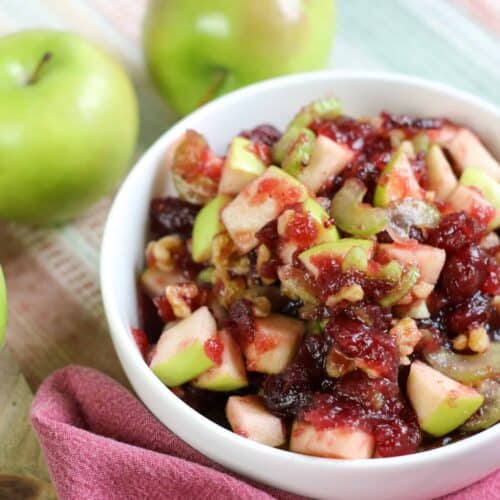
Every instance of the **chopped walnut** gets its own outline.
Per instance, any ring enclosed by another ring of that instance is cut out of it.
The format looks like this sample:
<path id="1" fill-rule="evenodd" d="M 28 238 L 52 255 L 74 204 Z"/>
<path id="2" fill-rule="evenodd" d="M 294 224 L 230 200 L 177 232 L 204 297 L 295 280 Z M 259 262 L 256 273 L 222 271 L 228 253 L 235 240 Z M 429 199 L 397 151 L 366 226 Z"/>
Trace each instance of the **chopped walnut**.
<path id="1" fill-rule="evenodd" d="M 482 326 L 469 331 L 468 338 L 468 345 L 471 350 L 478 353 L 482 353 L 488 350 L 490 345 L 490 340 L 485 328 Z"/>
<path id="2" fill-rule="evenodd" d="M 466 349 L 468 344 L 468 339 L 466 335 L 464 334 L 459 334 L 453 339 L 452 344 L 454 349 L 460 351 Z"/>
<path id="3" fill-rule="evenodd" d="M 487 332 L 482 325 L 467 332 L 460 334 L 454 338 L 452 344 L 454 349 L 458 351 L 464 350 L 468 348 L 474 352 L 481 353 L 487 351 L 490 345 L 490 340 Z"/>
<path id="4" fill-rule="evenodd" d="M 496 313 L 500 314 L 500 295 L 495 295 L 492 302 L 493 306 L 495 309 Z"/>
<path id="5" fill-rule="evenodd" d="M 263 284 L 266 285 L 272 284 L 275 280 L 270 278 L 262 277 L 262 266 L 270 260 L 272 255 L 270 249 L 264 244 L 260 244 L 257 250 L 257 254 L 256 269 L 259 276 Z"/>
<path id="6" fill-rule="evenodd" d="M 168 235 L 158 240 L 149 242 L 146 249 L 146 257 L 149 267 L 155 267 L 163 271 L 171 271 L 175 266 L 174 254 L 183 250 L 183 241 L 179 236 L 173 235 Z"/>
<path id="7" fill-rule="evenodd" d="M 213 265 L 218 269 L 223 269 L 231 271 L 233 274 L 244 275 L 249 273 L 250 269 L 250 259 L 246 256 L 240 256 L 234 243 L 228 233 L 222 232 L 213 238 L 211 252 Z"/>
<path id="8" fill-rule="evenodd" d="M 349 302 L 358 302 L 364 298 L 364 292 L 362 288 L 359 284 L 354 284 L 349 286 L 344 287 L 337 293 L 333 295 L 330 295 L 326 301 L 326 305 L 330 307 L 335 305 L 343 300 L 347 300 Z"/>
<path id="9" fill-rule="evenodd" d="M 175 285 L 171 285 L 167 286 L 165 291 L 166 297 L 176 317 L 180 319 L 186 318 L 191 315 L 193 303 L 199 294 L 199 289 L 195 283 L 189 282 L 191 283 L 183 283 Z"/>
<path id="10" fill-rule="evenodd" d="M 405 365 L 409 365 L 410 361 L 408 356 L 413 353 L 415 347 L 422 337 L 422 333 L 418 328 L 416 323 L 412 318 L 406 317 L 397 322 L 391 329 L 389 333 L 395 337 L 399 348 L 400 358 L 400 364 Z"/>
<path id="11" fill-rule="evenodd" d="M 413 287 L 412 292 L 415 297 L 419 299 L 424 299 L 428 297 L 433 290 L 434 289 L 434 285 L 432 285 L 424 281 L 420 281 Z"/>

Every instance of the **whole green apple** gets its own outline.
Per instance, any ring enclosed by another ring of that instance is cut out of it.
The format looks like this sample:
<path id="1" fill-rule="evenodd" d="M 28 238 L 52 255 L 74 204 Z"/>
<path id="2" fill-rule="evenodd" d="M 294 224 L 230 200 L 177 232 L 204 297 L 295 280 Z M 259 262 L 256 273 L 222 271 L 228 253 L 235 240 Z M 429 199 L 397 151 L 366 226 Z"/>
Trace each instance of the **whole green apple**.
<path id="1" fill-rule="evenodd" d="M 256 81 L 284 74 L 319 69 L 325 65 L 329 57 L 334 29 L 334 0 L 152 0 L 145 17 L 143 39 L 145 53 L 150 73 L 161 93 L 178 112 L 186 114 L 213 97 Z"/>
<path id="2" fill-rule="evenodd" d="M 0 218 L 32 223 L 45 224 L 66 221 L 114 187 L 127 169 L 135 148 L 138 125 L 137 100 L 129 78 L 115 61 L 95 46 L 73 34 L 44 30 L 19 32 L 0 39 Z"/>
<path id="3" fill-rule="evenodd" d="M 3 272 L 0 266 L 0 349 L 2 346 L 4 341 L 7 313 L 6 289 L 5 284 Z"/>

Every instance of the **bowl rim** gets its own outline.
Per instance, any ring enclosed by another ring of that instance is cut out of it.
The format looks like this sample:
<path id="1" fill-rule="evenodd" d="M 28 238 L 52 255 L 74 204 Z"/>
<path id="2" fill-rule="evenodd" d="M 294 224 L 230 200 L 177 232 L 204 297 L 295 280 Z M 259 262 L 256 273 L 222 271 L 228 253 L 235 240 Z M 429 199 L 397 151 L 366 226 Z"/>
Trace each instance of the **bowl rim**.
<path id="1" fill-rule="evenodd" d="M 300 454 L 264 445 L 243 437 L 221 426 L 187 405 L 156 377 L 144 361 L 129 332 L 129 327 L 121 320 L 118 306 L 113 297 L 113 284 L 109 267 L 113 262 L 113 236 L 119 226 L 119 207 L 140 177 L 140 172 L 160 150 L 164 150 L 179 134 L 186 129 L 193 116 L 211 115 L 220 106 L 226 106 L 243 98 L 247 99 L 269 89 L 291 86 L 319 80 L 335 82 L 339 80 L 370 81 L 405 84 L 435 92 L 464 101 L 500 118 L 500 108 L 484 99 L 441 82 L 392 72 L 347 70 L 324 70 L 277 77 L 244 87 L 211 101 L 175 123 L 161 134 L 135 163 L 117 193 L 107 217 L 102 239 L 100 263 L 100 281 L 105 313 L 114 346 L 129 380 L 134 387 L 135 383 L 127 372 L 125 364 L 133 364 L 140 373 L 143 380 L 171 407 L 180 418 L 187 419 L 226 444 L 236 446 L 242 453 L 247 452 L 274 460 L 284 465 L 291 460 L 305 467 L 313 466 L 328 471 L 367 469 L 383 470 L 396 467 L 404 468 L 446 461 L 456 455 L 468 454 L 480 449 L 492 438 L 500 436 L 500 423 L 462 440 L 433 449 L 401 456 L 350 460 L 319 457 Z M 171 431 L 191 446 L 218 461 L 213 455 L 206 452 L 206 445 L 201 446 L 187 435 L 179 436 L 178 432 Z M 127 358 L 125 363 L 122 356 Z"/>

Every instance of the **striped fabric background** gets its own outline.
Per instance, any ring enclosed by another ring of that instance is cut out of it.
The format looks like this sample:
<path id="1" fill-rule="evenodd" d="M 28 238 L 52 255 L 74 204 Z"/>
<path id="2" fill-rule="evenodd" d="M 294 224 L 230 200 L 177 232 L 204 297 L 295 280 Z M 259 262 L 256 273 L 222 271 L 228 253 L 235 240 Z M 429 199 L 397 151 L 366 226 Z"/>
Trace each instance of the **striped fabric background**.
<path id="1" fill-rule="evenodd" d="M 9 294 L 8 346 L 32 390 L 54 369 L 72 363 L 94 366 L 122 381 L 124 377 L 109 340 L 98 289 L 98 257 L 103 225 L 111 198 L 100 201 L 71 225 L 54 229 L 37 229 L 0 221 L 0 261 L 5 268 Z M 473 92 L 500 106 L 500 0 L 338 0 L 338 34 L 330 63 L 330 67 L 396 71 L 443 81 L 465 90 Z M 140 25 L 147 0 L 0 0 L 0 34 L 35 27 L 47 27 L 75 31 L 101 44 L 120 59 L 132 75 L 140 100 L 142 124 L 138 156 L 174 121 L 174 116 L 155 94 L 144 71 L 140 42 Z M 4 368 L 0 362 L 0 375 Z"/>

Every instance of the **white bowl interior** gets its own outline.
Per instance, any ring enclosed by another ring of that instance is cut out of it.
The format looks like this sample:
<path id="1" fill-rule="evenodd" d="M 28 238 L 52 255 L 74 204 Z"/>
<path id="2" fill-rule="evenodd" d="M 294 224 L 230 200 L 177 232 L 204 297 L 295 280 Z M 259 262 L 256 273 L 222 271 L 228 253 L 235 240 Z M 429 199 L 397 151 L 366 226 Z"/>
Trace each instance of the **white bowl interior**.
<path id="1" fill-rule="evenodd" d="M 101 271 L 102 293 L 114 344 L 126 372 L 136 392 L 155 415 L 173 431 L 198 450 L 224 465 L 253 478 L 299 493 L 320 498 L 361 498 L 369 494 L 371 498 L 401 498 L 402 491 L 406 499 L 436 496 L 461 487 L 481 477 L 500 465 L 497 448 L 500 444 L 500 425 L 456 444 L 421 454 L 390 459 L 350 462 L 302 456 L 262 446 L 233 434 L 201 416 L 173 395 L 149 370 L 136 350 L 129 328 L 138 325 L 136 294 L 136 276 L 142 268 L 149 203 L 153 190 L 158 191 L 155 179 L 167 147 L 188 128 L 201 132 L 218 153 L 223 153 L 231 139 L 240 131 L 262 123 L 270 123 L 282 128 L 302 105 L 316 98 L 334 95 L 340 99 L 345 113 L 354 116 L 376 115 L 382 110 L 419 116 L 446 117 L 475 129 L 496 156 L 500 158 L 500 111 L 478 99 L 453 90 L 445 86 L 412 78 L 389 75 L 346 72 L 322 72 L 276 79 L 246 88 L 213 102 L 184 119 L 164 134 L 140 160 L 123 185 L 115 201 L 106 226 L 102 250 Z M 436 476 L 437 471 L 449 471 L 448 475 Z M 385 485 L 383 492 L 376 488 L 378 482 Z M 475 458 L 471 462 L 469 454 L 476 451 Z"/>

